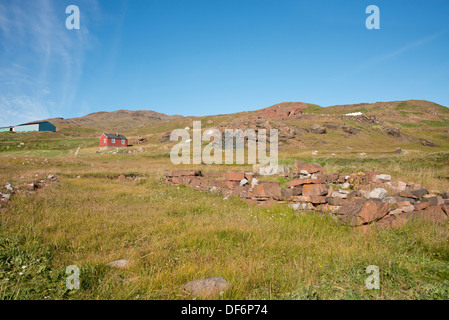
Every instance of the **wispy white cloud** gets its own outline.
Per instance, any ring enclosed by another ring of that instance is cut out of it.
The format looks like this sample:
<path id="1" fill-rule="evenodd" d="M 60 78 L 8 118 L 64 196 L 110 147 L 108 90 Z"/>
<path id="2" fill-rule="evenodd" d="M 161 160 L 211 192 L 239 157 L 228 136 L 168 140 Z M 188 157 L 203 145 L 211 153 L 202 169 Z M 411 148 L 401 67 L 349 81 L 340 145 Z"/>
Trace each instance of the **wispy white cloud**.
<path id="1" fill-rule="evenodd" d="M 47 110 L 47 107 L 43 105 L 40 100 L 26 95 L 20 96 L 7 96 L 0 96 L 0 106 L 2 106 L 2 112 L 0 112 L 0 124 L 9 125 L 11 119 L 21 120 L 13 124 L 18 124 L 32 121 L 38 119 L 44 119 L 50 116 Z M 24 109 L 26 111 L 24 114 Z"/>
<path id="2" fill-rule="evenodd" d="M 26 4 L 10 1 L 0 4 L 0 125 L 9 125 L 21 122 L 35 120 L 59 115 L 65 108 L 69 108 L 74 100 L 82 73 L 85 51 L 91 38 L 87 27 L 86 18 L 80 30 L 66 30 L 65 25 L 65 20 L 67 16 L 63 7 L 54 1 L 47 0 L 27 1 Z M 94 2 L 94 7 L 99 6 Z"/>
<path id="3" fill-rule="evenodd" d="M 411 50 L 426 44 L 446 34 L 449 30 L 444 30 L 405 45 L 392 51 L 386 53 L 378 56 L 356 66 L 353 70 L 348 73 L 343 75 L 342 77 L 346 77 L 355 75 L 361 73 L 367 69 L 384 62 L 388 61 L 405 53 Z"/>

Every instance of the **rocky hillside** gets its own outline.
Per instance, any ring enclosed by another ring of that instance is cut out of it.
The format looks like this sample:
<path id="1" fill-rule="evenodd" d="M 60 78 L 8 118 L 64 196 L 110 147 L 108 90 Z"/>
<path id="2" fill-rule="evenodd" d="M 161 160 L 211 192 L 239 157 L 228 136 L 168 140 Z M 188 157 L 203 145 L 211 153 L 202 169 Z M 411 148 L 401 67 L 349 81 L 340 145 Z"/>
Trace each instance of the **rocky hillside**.
<path id="1" fill-rule="evenodd" d="M 125 110 L 116 110 L 118 111 L 106 112 L 100 112 L 92 113 L 82 117 L 77 118 L 63 119 L 62 118 L 50 119 L 51 122 L 60 127 L 78 126 L 87 128 L 114 131 L 127 131 L 154 123 L 163 122 L 184 118 L 179 115 L 170 116 L 165 114 L 149 110 L 141 110 L 137 111 Z"/>
<path id="2" fill-rule="evenodd" d="M 66 135 L 86 136 L 95 137 L 106 131 L 111 132 L 119 132 L 128 136 L 132 140 L 147 141 L 147 143 L 170 143 L 168 137 L 173 129 L 191 127 L 194 120 L 201 120 L 203 131 L 209 128 L 230 129 L 278 129 L 281 150 L 293 150 L 304 149 L 325 150 L 330 154 L 344 150 L 375 151 L 392 152 L 399 148 L 418 151 L 427 150 L 434 152 L 447 150 L 449 146 L 449 108 L 428 101 L 416 100 L 404 101 L 365 103 L 324 107 L 302 102 L 285 102 L 257 110 L 230 114 L 199 117 L 186 117 L 178 115 L 167 115 L 151 111 L 137 111 L 121 110 L 110 112 L 97 112 L 79 118 L 65 119 L 50 119 L 57 127 L 59 132 Z"/>

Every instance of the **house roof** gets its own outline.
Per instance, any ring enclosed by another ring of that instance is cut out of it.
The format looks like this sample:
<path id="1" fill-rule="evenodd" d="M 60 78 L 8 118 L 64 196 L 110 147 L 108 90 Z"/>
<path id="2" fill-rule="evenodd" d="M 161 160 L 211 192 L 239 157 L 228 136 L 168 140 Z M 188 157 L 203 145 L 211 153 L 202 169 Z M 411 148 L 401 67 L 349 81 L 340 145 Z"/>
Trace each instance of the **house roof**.
<path id="1" fill-rule="evenodd" d="M 31 122 L 18 125 L 17 126 L 33 125 L 38 124 L 46 123 L 50 123 L 51 124 L 49 121 L 39 121 L 35 122 Z"/>
<path id="2" fill-rule="evenodd" d="M 127 140 L 127 138 L 126 137 L 122 135 L 116 134 L 102 133 L 109 139 L 114 139 Z"/>

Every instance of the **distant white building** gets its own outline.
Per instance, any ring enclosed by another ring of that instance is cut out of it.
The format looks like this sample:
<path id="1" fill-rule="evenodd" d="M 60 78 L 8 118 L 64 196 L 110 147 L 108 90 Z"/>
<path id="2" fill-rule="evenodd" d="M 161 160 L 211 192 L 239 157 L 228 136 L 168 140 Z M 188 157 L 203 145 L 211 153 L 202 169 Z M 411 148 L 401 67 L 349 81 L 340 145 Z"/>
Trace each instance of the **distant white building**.
<path id="1" fill-rule="evenodd" d="M 353 112 L 355 113 L 349 113 L 345 115 L 347 116 L 359 116 L 363 114 L 362 112 Z"/>

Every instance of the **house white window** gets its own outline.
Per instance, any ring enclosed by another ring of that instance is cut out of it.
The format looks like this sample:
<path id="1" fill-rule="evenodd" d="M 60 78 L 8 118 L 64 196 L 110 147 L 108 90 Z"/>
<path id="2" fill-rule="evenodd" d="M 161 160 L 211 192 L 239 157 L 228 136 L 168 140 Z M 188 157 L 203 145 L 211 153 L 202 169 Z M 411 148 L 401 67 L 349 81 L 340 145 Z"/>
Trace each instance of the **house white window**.
<path id="1" fill-rule="evenodd" d="M 107 143 L 107 139 L 105 137 L 104 139 L 104 143 Z"/>
<path id="2" fill-rule="evenodd" d="M 112 141 L 113 145 L 115 143 L 115 139 L 112 139 L 111 143 Z"/>
<path id="3" fill-rule="evenodd" d="M 121 141 L 122 144 L 125 144 L 125 140 L 123 138 Z"/>

